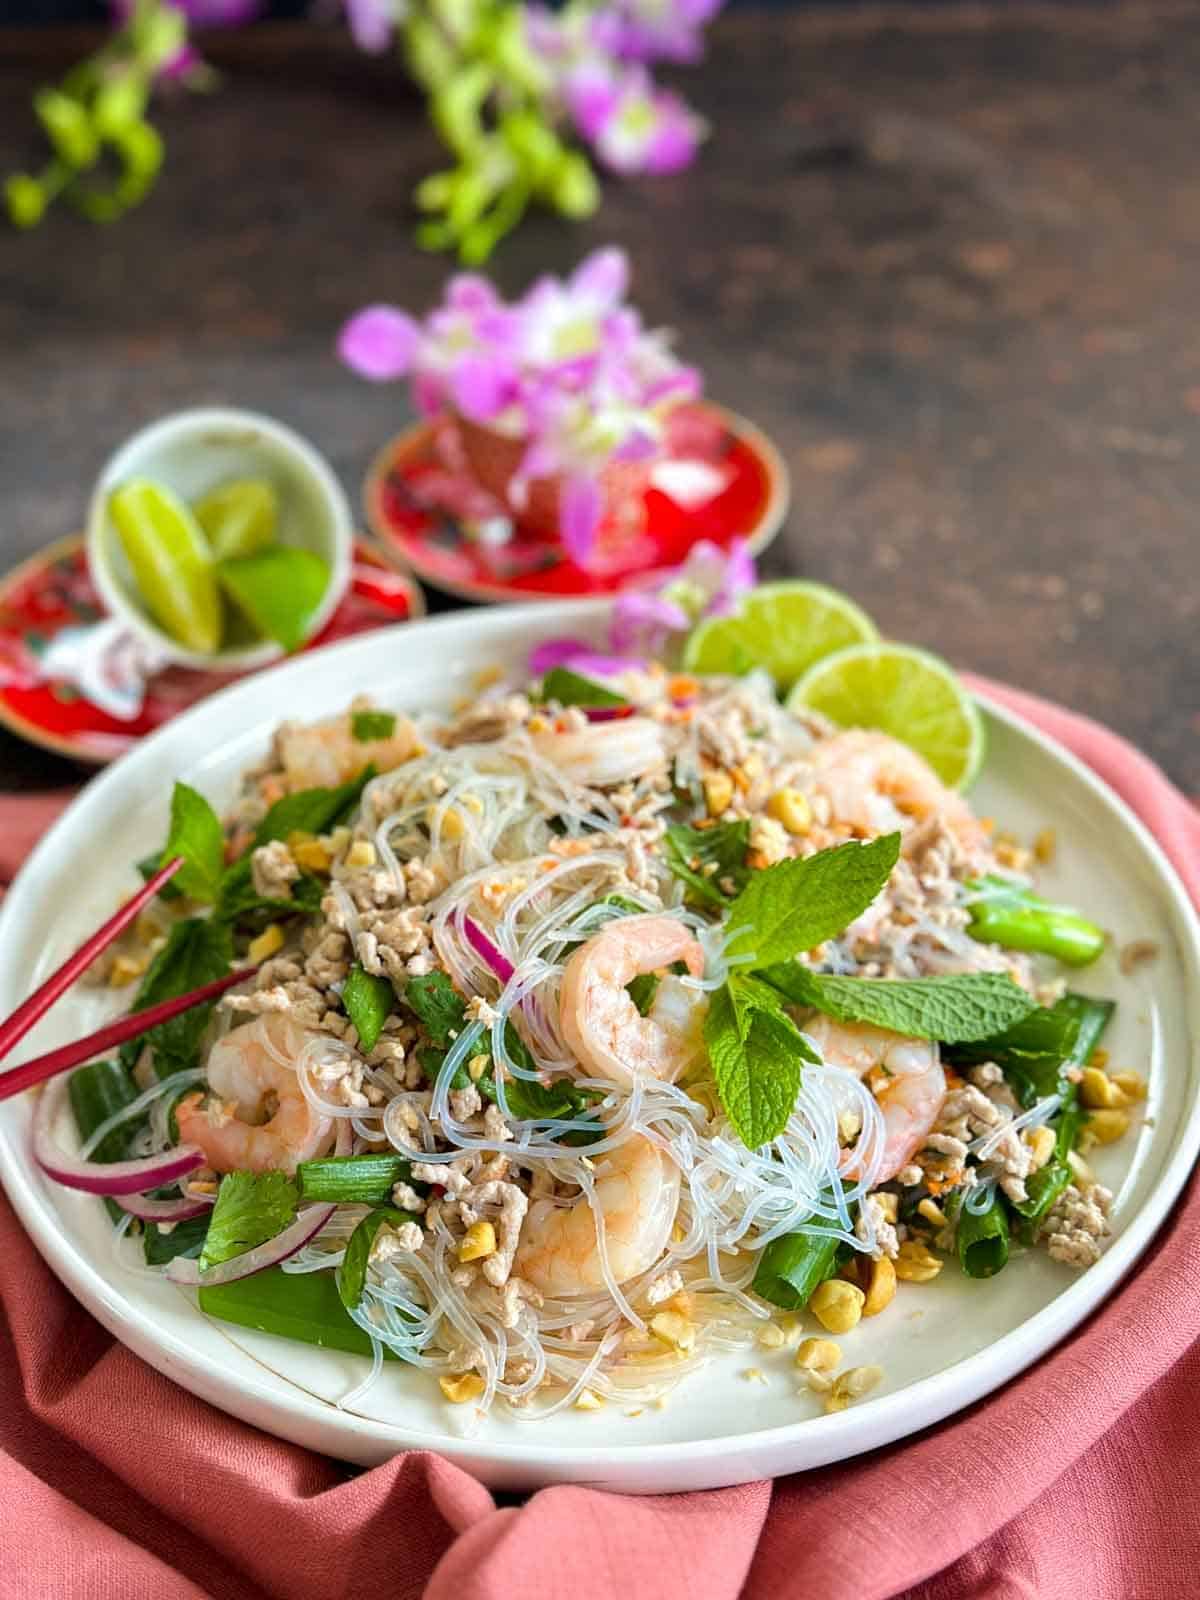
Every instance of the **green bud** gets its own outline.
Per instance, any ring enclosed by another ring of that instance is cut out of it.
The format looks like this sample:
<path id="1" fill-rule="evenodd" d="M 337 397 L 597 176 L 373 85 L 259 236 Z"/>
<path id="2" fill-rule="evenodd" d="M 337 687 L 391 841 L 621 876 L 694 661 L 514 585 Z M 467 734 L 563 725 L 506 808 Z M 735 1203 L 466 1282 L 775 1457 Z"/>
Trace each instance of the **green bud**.
<path id="1" fill-rule="evenodd" d="M 450 149 L 465 160 L 477 149 L 485 137 L 479 112 L 494 84 L 494 74 L 480 62 L 457 73 L 448 85 L 434 94 L 430 103 L 430 113 L 436 129 Z"/>
<path id="2" fill-rule="evenodd" d="M 415 234 L 416 243 L 423 251 L 438 252 L 452 248 L 454 241 L 454 237 L 444 221 L 427 221 L 418 225 Z"/>
<path id="3" fill-rule="evenodd" d="M 164 151 L 162 139 L 154 128 L 146 121 L 138 121 L 111 134 L 109 141 L 121 157 L 124 170 L 118 185 L 118 192 L 123 194 L 127 192 L 138 198 L 148 189 L 162 166 Z"/>
<path id="4" fill-rule="evenodd" d="M 9 177 L 4 183 L 4 196 L 9 217 L 14 226 L 25 229 L 34 227 L 41 220 L 46 207 L 47 197 L 41 184 L 30 175 L 21 173 Z"/>
<path id="5" fill-rule="evenodd" d="M 560 165 L 566 153 L 558 137 L 537 114 L 529 111 L 515 111 L 505 116 L 500 123 L 500 132 L 506 144 L 532 183 L 539 185 L 548 179 Z"/>
<path id="6" fill-rule="evenodd" d="M 440 90 L 452 82 L 459 65 L 459 56 L 443 33 L 425 18 L 417 16 L 407 23 L 405 31 L 405 45 L 408 64 L 415 78 L 427 89 L 433 91 Z"/>
<path id="7" fill-rule="evenodd" d="M 429 0 L 429 10 L 437 24 L 455 40 L 463 40 L 473 33 L 480 24 L 483 17 L 485 8 L 481 0 Z"/>
<path id="8" fill-rule="evenodd" d="M 85 107 L 78 101 L 55 89 L 42 89 L 35 94 L 33 103 L 35 111 L 56 153 L 63 162 L 77 170 L 85 169 L 95 163 L 99 150 L 99 143 Z"/>
<path id="9" fill-rule="evenodd" d="M 501 74 L 509 83 L 534 99 L 540 100 L 549 94 L 554 80 L 549 69 L 530 48 L 527 42 L 524 6 L 513 6 L 506 9 L 495 22 L 489 43 L 489 53 Z"/>
<path id="10" fill-rule="evenodd" d="M 187 40 L 187 23 L 183 12 L 156 0 L 139 0 L 128 26 L 128 36 L 139 61 L 151 74 L 177 54 Z"/>
<path id="11" fill-rule="evenodd" d="M 93 123 L 102 136 L 110 138 L 142 118 L 148 99 L 147 86 L 130 74 L 105 82 L 96 93 L 92 109 Z"/>
<path id="12" fill-rule="evenodd" d="M 449 206 L 458 174 L 452 170 L 430 175 L 419 183 L 414 192 L 414 202 L 421 211 L 443 211 Z"/>
<path id="13" fill-rule="evenodd" d="M 577 220 L 594 214 L 600 202 L 600 188 L 593 170 L 586 157 L 577 151 L 570 151 L 565 154 L 559 167 L 550 180 L 548 188 L 548 197 L 556 210 L 566 217 Z"/>

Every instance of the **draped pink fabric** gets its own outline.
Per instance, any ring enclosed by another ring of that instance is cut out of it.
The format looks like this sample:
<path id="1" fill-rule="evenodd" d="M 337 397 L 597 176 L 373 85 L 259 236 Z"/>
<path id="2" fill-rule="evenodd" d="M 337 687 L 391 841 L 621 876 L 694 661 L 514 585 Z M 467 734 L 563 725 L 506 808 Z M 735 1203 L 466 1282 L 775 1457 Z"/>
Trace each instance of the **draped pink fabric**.
<path id="1" fill-rule="evenodd" d="M 515 1600 L 612 1600 L 818 1597 L 835 1600 L 1173 1600 L 1200 1592 L 1200 1440 L 1195 1397 L 1200 1387 L 1200 1198 L 1194 1181 L 1140 1268 L 1117 1297 L 1062 1347 L 990 1399 L 912 1441 L 821 1472 L 719 1491 L 661 1498 L 621 1498 L 583 1488 L 545 1489 L 520 1505 L 503 1505 L 456 1467 L 428 1452 L 412 1452 L 361 1474 L 266 1436 L 193 1398 L 115 1343 L 59 1286 L 0 1199 L 0 1600 L 249 1600 L 266 1595 L 294 1600 Z M 1020 693 L 984 686 L 1071 748 L 1127 801 L 1158 837 L 1195 901 L 1200 902 L 1200 815 L 1146 758 L 1097 725 Z M 0 873 L 8 873 L 66 796 L 13 797 L 0 804 Z"/>

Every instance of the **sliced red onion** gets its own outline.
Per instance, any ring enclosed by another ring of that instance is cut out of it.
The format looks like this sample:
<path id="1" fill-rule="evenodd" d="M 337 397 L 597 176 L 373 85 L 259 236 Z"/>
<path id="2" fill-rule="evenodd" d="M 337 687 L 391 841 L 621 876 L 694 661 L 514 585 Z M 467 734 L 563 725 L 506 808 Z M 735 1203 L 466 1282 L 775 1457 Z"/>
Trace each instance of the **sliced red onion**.
<path id="1" fill-rule="evenodd" d="M 589 723 L 601 723 L 624 719 L 634 715 L 635 707 L 630 704 L 623 704 L 618 706 L 588 706 L 580 707 Z"/>
<path id="2" fill-rule="evenodd" d="M 133 1216 L 142 1220 L 163 1223 L 175 1223 L 185 1221 L 204 1214 L 211 1209 L 215 1197 L 197 1196 L 184 1196 L 163 1200 L 153 1199 L 140 1194 L 127 1196 L 113 1196 L 115 1203 Z"/>
<path id="3" fill-rule="evenodd" d="M 91 1193 L 116 1198 L 125 1195 L 139 1195 L 148 1190 L 169 1185 L 205 1164 L 205 1157 L 198 1147 L 185 1144 L 146 1158 L 109 1163 L 83 1161 L 68 1155 L 53 1136 L 53 1128 L 66 1098 L 66 1080 L 61 1078 L 48 1084 L 40 1098 L 33 1123 L 33 1151 L 36 1162 L 48 1176 L 65 1186 Z"/>
<path id="4" fill-rule="evenodd" d="M 166 1275 L 172 1282 L 191 1287 L 214 1287 L 236 1281 L 278 1264 L 295 1254 L 319 1232 L 337 1209 L 335 1203 L 308 1206 L 288 1228 L 272 1239 L 202 1272 L 194 1258 L 176 1257 L 166 1267 Z"/>
<path id="5" fill-rule="evenodd" d="M 511 979 L 515 970 L 513 965 L 469 916 L 463 916 L 463 930 L 467 941 L 478 955 L 490 968 L 502 984 L 507 984 Z"/>

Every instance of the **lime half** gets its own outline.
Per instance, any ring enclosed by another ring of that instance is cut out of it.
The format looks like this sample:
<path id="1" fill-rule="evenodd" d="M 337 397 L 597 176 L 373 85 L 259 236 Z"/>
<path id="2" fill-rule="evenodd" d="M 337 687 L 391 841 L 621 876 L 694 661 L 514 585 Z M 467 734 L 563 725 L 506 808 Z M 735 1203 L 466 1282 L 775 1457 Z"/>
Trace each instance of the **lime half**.
<path id="1" fill-rule="evenodd" d="M 254 554 L 270 544 L 274 538 L 278 517 L 278 498 L 274 487 L 269 481 L 261 479 L 238 479 L 220 484 L 193 504 L 193 512 L 208 541 L 214 558 L 222 560 Z"/>
<path id="2" fill-rule="evenodd" d="M 735 615 L 704 620 L 692 632 L 685 647 L 684 664 L 688 670 L 703 673 L 741 674 L 758 667 L 768 669 L 780 690 L 786 690 L 817 661 L 849 645 L 878 639 L 877 629 L 867 614 L 845 595 L 822 584 L 800 580 L 786 580 L 759 586 L 747 595 Z"/>
<path id="3" fill-rule="evenodd" d="M 924 757 L 945 784 L 957 788 L 966 787 L 978 773 L 987 749 L 983 721 L 975 702 L 946 662 L 922 649 L 877 641 L 850 646 L 816 663 L 794 686 L 786 702 L 789 710 L 810 709 L 821 713 L 840 726 L 879 729 L 906 743 Z"/>
<path id="4" fill-rule="evenodd" d="M 330 581 L 330 567 L 322 558 L 307 550 L 275 545 L 251 555 L 220 562 L 216 571 L 228 596 L 260 634 L 274 640 L 290 651 L 298 648 L 310 635 L 313 620 Z"/>
<path id="5" fill-rule="evenodd" d="M 209 549 L 199 525 L 187 505 L 165 486 L 139 478 L 125 484 L 110 495 L 108 509 L 141 596 L 150 614 L 171 637 L 193 651 L 212 654 L 220 647 L 222 618 L 220 595 Z"/>

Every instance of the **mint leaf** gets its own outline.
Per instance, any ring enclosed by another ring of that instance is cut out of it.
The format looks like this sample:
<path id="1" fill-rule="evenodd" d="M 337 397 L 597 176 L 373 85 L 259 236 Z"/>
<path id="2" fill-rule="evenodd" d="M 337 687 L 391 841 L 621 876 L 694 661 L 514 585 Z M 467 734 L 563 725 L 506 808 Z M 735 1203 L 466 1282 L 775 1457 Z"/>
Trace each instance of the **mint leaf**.
<path id="1" fill-rule="evenodd" d="M 424 1025 L 431 1042 L 442 1049 L 448 1048 L 465 1024 L 465 1003 L 444 972 L 435 971 L 425 975 L 410 978 L 404 990 L 404 1001 Z"/>
<path id="2" fill-rule="evenodd" d="M 351 714 L 351 731 L 353 739 L 359 742 L 370 742 L 390 738 L 394 732 L 397 720 L 395 714 L 389 712 L 374 710 L 359 710 Z"/>
<path id="3" fill-rule="evenodd" d="M 227 868 L 222 879 L 213 914 L 216 919 L 241 926 L 246 924 L 263 925 L 276 918 L 302 914 L 313 915 L 318 912 L 327 887 L 320 879 L 305 873 L 290 885 L 291 892 L 289 897 L 260 896 L 254 888 L 250 855 L 246 854 Z"/>
<path id="4" fill-rule="evenodd" d="M 385 1205 L 373 1211 L 361 1220 L 354 1229 L 347 1244 L 342 1262 L 336 1270 L 335 1277 L 338 1293 L 346 1309 L 354 1309 L 360 1304 L 364 1290 L 371 1252 L 379 1231 L 385 1226 L 397 1228 L 410 1221 L 420 1221 L 412 1213 Z"/>
<path id="5" fill-rule="evenodd" d="M 373 764 L 368 764 L 355 778 L 342 785 L 332 788 L 319 787 L 300 791 L 284 796 L 270 808 L 258 826 L 254 841 L 256 847 L 277 840 L 286 840 L 294 831 L 317 835 L 327 833 L 354 810 L 366 785 L 377 774 Z"/>
<path id="6" fill-rule="evenodd" d="M 541 687 L 541 698 L 548 701 L 553 700 L 564 706 L 618 707 L 629 704 L 624 697 L 581 675 L 562 667 L 556 667 L 544 676 Z"/>
<path id="7" fill-rule="evenodd" d="M 159 867 L 176 856 L 182 856 L 184 863 L 170 882 L 182 893 L 199 902 L 211 903 L 216 897 L 224 870 L 224 835 L 220 820 L 210 804 L 198 791 L 181 782 L 176 782 L 173 789 L 167 841 L 159 858 Z"/>
<path id="8" fill-rule="evenodd" d="M 738 1136 L 749 1149 L 757 1149 L 782 1133 L 795 1104 L 805 1063 L 820 1061 L 795 1026 L 774 1001 L 769 989 L 735 976 L 713 994 L 704 1024 L 704 1034 L 720 1099 Z"/>
<path id="9" fill-rule="evenodd" d="M 730 946 L 736 954 L 753 955 L 755 968 L 762 969 L 808 951 L 840 933 L 870 905 L 887 881 L 899 855 L 901 836 L 898 831 L 863 844 L 851 841 L 805 858 L 788 859 L 752 874 L 730 909 L 728 926 Z"/>
<path id="10" fill-rule="evenodd" d="M 1038 1008 L 1032 997 L 1006 974 L 984 973 L 938 976 L 909 980 L 863 978 L 815 974 L 794 962 L 773 966 L 757 974 L 795 1004 L 811 1007 L 842 1022 L 864 1022 L 908 1036 L 952 1044 L 985 1039 L 1018 1023 Z"/>
<path id="11" fill-rule="evenodd" d="M 723 908 L 728 904 L 729 896 L 721 886 L 721 879 L 732 879 L 737 893 L 748 882 L 752 874 L 745 861 L 749 843 L 750 823 L 748 818 L 703 829 L 692 828 L 682 824 L 668 824 L 664 841 L 665 857 L 669 870 L 689 886 L 695 898 L 703 903 Z"/>
<path id="12" fill-rule="evenodd" d="M 214 920 L 194 918 L 175 923 L 164 946 L 153 959 L 138 990 L 132 1010 L 138 1011 L 188 992 L 226 974 L 234 958 L 229 927 Z M 121 1046 L 120 1059 L 131 1070 L 145 1046 L 153 1048 L 156 1075 L 161 1078 L 196 1065 L 200 1041 L 207 1027 L 215 1002 L 210 1001 L 163 1023 Z"/>
<path id="13" fill-rule="evenodd" d="M 360 1050 L 366 1055 L 373 1049 L 395 1002 L 395 992 L 387 977 L 369 974 L 356 962 L 352 967 L 342 989 L 341 1000 L 344 1011 L 357 1030 Z"/>
<path id="14" fill-rule="evenodd" d="M 260 1173 L 232 1172 L 222 1178 L 200 1260 L 201 1270 L 222 1262 L 272 1238 L 285 1229 L 294 1218 L 297 1199 L 297 1187 L 282 1171 L 269 1171 Z"/>

